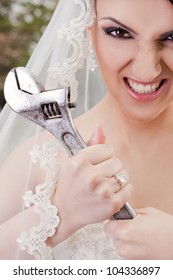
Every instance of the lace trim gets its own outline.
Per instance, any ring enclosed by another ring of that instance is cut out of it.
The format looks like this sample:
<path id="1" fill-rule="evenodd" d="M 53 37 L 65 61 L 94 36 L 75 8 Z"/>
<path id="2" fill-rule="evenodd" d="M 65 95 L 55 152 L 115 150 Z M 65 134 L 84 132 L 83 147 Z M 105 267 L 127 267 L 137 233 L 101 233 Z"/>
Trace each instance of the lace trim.
<path id="1" fill-rule="evenodd" d="M 95 15 L 95 0 L 74 0 L 76 4 L 80 5 L 80 12 L 78 17 L 71 20 L 69 24 L 65 24 L 57 33 L 58 38 L 62 39 L 65 37 L 69 46 L 70 53 L 68 57 L 64 60 L 62 66 L 60 63 L 56 63 L 49 68 L 48 71 L 54 79 L 58 80 L 58 87 L 66 87 L 70 86 L 71 91 L 72 95 L 72 101 L 75 101 L 77 99 L 78 91 L 78 82 L 76 76 L 77 71 L 83 67 L 86 58 L 89 52 L 89 41 L 86 34 L 86 27 L 92 26 Z"/>
<path id="2" fill-rule="evenodd" d="M 19 244 L 19 248 L 24 251 L 26 250 L 29 254 L 34 256 L 37 259 L 53 259 L 52 253 L 52 249 L 46 245 L 45 241 L 50 237 L 54 235 L 56 230 L 60 223 L 60 219 L 58 215 L 58 210 L 55 206 L 51 204 L 51 197 L 56 183 L 56 179 L 57 175 L 55 166 L 57 165 L 57 141 L 53 140 L 52 142 L 44 144 L 41 149 L 36 145 L 30 153 L 32 162 L 35 163 L 39 162 L 41 168 L 45 170 L 46 176 L 45 182 L 41 185 L 36 186 L 36 190 L 34 194 L 31 190 L 26 192 L 24 198 L 25 206 L 28 208 L 34 205 L 34 212 L 38 214 L 41 220 L 39 225 L 31 229 L 29 233 L 24 231 L 17 240 Z"/>
<path id="3" fill-rule="evenodd" d="M 115 245 L 112 239 L 108 238 L 104 232 L 104 226 L 105 222 L 102 223 L 89 225 L 88 225 L 75 233 L 61 244 L 54 248 L 54 255 L 56 259 L 61 259 L 61 255 L 65 252 L 64 255 L 65 259 L 82 260 L 95 259 L 99 260 L 114 259 L 114 260 L 121 259 L 116 250 Z"/>

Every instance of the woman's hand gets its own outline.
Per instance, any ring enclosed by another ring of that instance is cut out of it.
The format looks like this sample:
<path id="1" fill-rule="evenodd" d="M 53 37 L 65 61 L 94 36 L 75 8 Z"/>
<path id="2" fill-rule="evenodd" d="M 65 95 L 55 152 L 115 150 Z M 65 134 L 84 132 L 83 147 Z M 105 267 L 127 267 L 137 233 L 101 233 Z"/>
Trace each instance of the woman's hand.
<path id="1" fill-rule="evenodd" d="M 120 221 L 111 221 L 107 223 L 105 227 L 105 231 L 110 237 L 114 239 L 116 248 L 120 256 L 124 259 L 162 259 L 173 260 L 173 216 L 153 208 L 145 208 L 137 211 L 139 214 L 132 220 Z"/>
<path id="2" fill-rule="evenodd" d="M 59 213 L 61 220 L 61 226 L 67 226 L 69 231 L 73 232 L 84 226 L 89 224 L 101 222 L 110 218 L 114 213 L 119 211 L 122 206 L 128 201 L 132 191 L 132 187 L 129 183 L 119 191 L 120 187 L 117 183 L 114 176 L 119 170 L 120 172 L 122 166 L 120 161 L 113 154 L 113 149 L 103 143 L 105 142 L 105 138 L 102 127 L 98 127 L 92 138 L 89 142 L 90 146 L 82 150 L 76 155 L 66 160 L 62 166 L 59 173 L 57 189 L 52 202 L 59 208 Z"/>

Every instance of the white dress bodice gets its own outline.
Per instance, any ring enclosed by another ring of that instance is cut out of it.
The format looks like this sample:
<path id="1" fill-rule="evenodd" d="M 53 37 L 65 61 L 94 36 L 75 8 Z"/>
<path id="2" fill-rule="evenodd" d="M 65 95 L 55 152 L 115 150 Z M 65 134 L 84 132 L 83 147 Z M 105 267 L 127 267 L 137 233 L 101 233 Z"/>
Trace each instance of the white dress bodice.
<path id="1" fill-rule="evenodd" d="M 100 223 L 100 224 L 89 225 L 81 229 L 66 240 L 53 249 L 53 253 L 54 259 L 59 259 L 63 260 L 66 259 L 71 260 L 69 259 L 78 260 L 103 260 L 116 259 L 120 259 L 120 258 L 117 253 L 114 245 L 113 240 L 107 237 L 104 232 L 104 223 Z"/>

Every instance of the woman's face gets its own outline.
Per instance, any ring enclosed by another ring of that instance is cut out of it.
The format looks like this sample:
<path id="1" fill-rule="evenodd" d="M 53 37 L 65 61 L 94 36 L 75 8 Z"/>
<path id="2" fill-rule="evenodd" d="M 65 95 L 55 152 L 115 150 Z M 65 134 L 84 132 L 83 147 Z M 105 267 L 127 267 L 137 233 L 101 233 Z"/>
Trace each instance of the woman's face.
<path id="1" fill-rule="evenodd" d="M 94 24 L 91 30 L 91 36 L 101 71 L 109 92 L 125 114 L 139 120 L 152 120 L 167 108 L 173 100 L 173 5 L 167 0 L 97 0 L 96 3 L 96 10 L 97 16 Z"/>

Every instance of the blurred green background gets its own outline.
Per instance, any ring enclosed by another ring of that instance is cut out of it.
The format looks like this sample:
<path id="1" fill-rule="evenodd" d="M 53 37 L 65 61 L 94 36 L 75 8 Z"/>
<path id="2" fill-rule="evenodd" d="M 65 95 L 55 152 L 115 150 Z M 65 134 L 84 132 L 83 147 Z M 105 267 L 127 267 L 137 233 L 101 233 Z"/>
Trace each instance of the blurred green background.
<path id="1" fill-rule="evenodd" d="M 33 1 L 25 0 L 0 0 L 0 111 L 5 103 L 3 91 L 3 87 L 5 78 L 9 71 L 13 68 L 19 66 L 25 66 L 35 46 L 42 34 L 50 19 L 54 9 L 58 2 L 58 0 L 31 0 Z"/>

